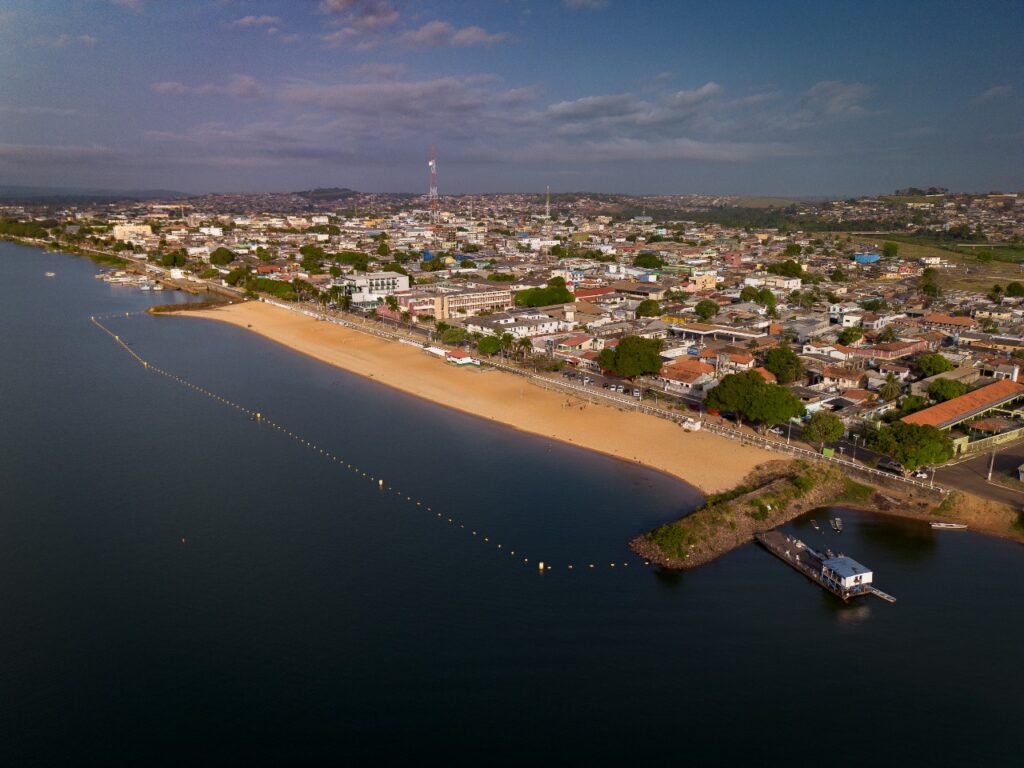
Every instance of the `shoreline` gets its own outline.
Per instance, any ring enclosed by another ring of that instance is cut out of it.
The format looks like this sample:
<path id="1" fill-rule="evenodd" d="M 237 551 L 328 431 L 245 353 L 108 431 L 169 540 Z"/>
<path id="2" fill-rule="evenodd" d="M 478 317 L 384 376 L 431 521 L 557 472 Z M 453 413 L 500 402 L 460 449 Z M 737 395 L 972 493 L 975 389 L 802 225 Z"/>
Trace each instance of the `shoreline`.
<path id="1" fill-rule="evenodd" d="M 962 493 L 952 494 L 936 504 L 925 494 L 908 487 L 897 488 L 860 479 L 856 481 L 834 467 L 822 469 L 800 461 L 779 460 L 746 477 L 745 483 L 687 515 L 634 537 L 630 542 L 631 550 L 648 562 L 676 572 L 697 568 L 754 541 L 755 535 L 775 529 L 801 516 L 819 510 L 845 508 L 880 516 L 928 522 L 948 521 L 966 524 L 975 533 L 1024 544 L 1024 531 L 1021 514 L 1007 506 Z"/>
<path id="2" fill-rule="evenodd" d="M 607 405 L 590 403 L 573 396 L 539 387 L 524 379 L 495 369 L 461 370 L 410 345 L 389 341 L 261 302 L 248 302 L 186 313 L 182 316 L 224 322 L 250 331 L 297 352 L 428 401 L 525 432 L 603 454 L 665 473 L 707 494 L 730 490 L 758 467 L 776 458 L 773 453 L 702 431 L 689 433 L 668 420 Z"/>

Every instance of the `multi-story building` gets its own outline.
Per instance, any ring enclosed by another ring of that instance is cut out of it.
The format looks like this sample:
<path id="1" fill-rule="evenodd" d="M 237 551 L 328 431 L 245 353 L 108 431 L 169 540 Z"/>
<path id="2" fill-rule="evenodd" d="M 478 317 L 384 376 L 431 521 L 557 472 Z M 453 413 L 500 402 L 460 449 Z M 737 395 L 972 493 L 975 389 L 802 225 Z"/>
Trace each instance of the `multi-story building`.
<path id="1" fill-rule="evenodd" d="M 343 287 L 352 300 L 353 304 L 361 304 L 376 303 L 385 297 L 409 290 L 409 276 L 392 272 L 372 272 L 363 274 L 339 277 L 335 284 Z"/>

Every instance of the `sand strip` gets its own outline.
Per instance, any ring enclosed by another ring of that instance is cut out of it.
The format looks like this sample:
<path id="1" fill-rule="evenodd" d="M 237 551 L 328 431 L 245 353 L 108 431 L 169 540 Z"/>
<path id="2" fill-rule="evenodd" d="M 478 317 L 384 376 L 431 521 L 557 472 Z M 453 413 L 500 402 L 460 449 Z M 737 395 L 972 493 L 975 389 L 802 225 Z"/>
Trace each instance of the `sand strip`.
<path id="1" fill-rule="evenodd" d="M 409 345 L 388 341 L 261 302 L 248 302 L 183 315 L 226 322 L 247 329 L 301 353 L 419 397 L 514 428 L 642 464 L 677 477 L 707 493 L 720 492 L 736 486 L 753 468 L 776 457 L 772 453 L 705 432 L 688 433 L 672 422 L 652 416 L 591 403 L 533 385 L 528 380 L 496 370 L 482 371 L 474 367 L 458 368 Z"/>

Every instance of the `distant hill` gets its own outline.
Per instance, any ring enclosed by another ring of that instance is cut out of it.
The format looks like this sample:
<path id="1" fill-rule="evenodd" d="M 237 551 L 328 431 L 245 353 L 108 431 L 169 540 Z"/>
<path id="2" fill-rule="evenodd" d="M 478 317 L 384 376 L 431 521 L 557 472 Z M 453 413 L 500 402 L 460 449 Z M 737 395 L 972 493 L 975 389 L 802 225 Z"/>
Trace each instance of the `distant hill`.
<path id="1" fill-rule="evenodd" d="M 302 191 L 293 193 L 310 201 L 322 201 L 345 200 L 358 196 L 360 192 L 347 188 L 317 188 L 317 189 Z"/>
<path id="2" fill-rule="evenodd" d="M 73 202 L 108 202 L 126 200 L 181 199 L 189 196 L 179 191 L 155 189 L 151 190 L 123 190 L 37 187 L 6 185 L 0 185 L 0 201 L 11 203 L 50 203 Z"/>

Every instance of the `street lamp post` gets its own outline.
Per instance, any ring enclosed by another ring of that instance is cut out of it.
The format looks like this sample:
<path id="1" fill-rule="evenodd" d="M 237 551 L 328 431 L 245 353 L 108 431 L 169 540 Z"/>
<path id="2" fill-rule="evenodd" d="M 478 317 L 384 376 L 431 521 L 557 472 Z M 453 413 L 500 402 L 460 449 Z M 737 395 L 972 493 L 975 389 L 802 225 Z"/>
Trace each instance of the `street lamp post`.
<path id="1" fill-rule="evenodd" d="M 791 441 L 792 423 L 793 423 L 791 418 L 788 422 L 787 439 L 787 445 L 790 445 Z"/>

